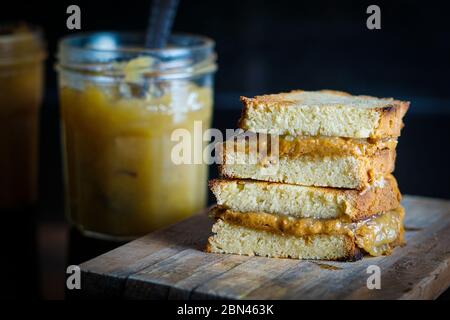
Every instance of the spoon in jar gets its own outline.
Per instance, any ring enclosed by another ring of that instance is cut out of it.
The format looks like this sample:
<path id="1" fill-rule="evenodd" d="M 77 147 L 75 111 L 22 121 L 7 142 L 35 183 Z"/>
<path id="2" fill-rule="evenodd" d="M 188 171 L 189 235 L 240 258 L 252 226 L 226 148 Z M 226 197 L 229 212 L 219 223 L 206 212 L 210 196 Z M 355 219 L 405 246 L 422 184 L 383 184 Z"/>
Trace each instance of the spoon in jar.
<path id="1" fill-rule="evenodd" d="M 168 39 L 170 35 L 177 9 L 179 0 L 153 0 L 151 7 L 149 21 L 146 34 L 145 44 L 146 48 L 164 48 L 167 44 Z"/>

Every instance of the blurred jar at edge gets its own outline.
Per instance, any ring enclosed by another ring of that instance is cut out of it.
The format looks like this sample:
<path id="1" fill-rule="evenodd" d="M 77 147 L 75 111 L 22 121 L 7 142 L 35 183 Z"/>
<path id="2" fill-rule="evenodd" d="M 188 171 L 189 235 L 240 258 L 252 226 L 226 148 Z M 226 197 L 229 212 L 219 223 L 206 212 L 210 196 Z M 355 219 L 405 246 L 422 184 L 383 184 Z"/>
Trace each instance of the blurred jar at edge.
<path id="1" fill-rule="evenodd" d="M 173 35 L 166 49 L 143 49 L 144 36 L 132 33 L 93 33 L 70 36 L 62 39 L 59 46 L 59 81 L 66 193 L 66 214 L 71 223 L 88 236 L 119 240 L 137 237 L 173 223 L 197 212 L 207 204 L 207 164 L 175 164 L 171 158 L 172 149 L 177 142 L 171 141 L 172 132 L 176 129 L 184 129 L 193 134 L 195 121 L 201 121 L 203 130 L 210 128 L 212 113 L 213 91 L 213 75 L 216 68 L 215 61 L 214 42 L 205 37 L 189 35 Z"/>
<path id="2" fill-rule="evenodd" d="M 43 84 L 44 60 L 46 55 L 44 42 L 40 28 L 28 26 L 22 22 L 16 24 L 0 25 L 0 149 L 2 154 L 0 158 L 0 209 L 16 209 L 25 208 L 35 204 L 37 197 L 38 138 L 39 116 L 39 108 L 41 104 L 43 93 Z"/>

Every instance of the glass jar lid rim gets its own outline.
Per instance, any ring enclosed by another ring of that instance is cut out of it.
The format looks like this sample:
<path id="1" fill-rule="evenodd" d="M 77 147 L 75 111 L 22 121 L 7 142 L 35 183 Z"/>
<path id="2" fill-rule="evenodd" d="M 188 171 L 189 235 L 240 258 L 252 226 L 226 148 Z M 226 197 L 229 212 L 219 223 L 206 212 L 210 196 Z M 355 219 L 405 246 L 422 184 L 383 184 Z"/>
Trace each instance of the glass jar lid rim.
<path id="1" fill-rule="evenodd" d="M 24 63 L 39 62 L 45 59 L 47 55 L 46 52 L 46 44 L 43 37 L 43 31 L 41 27 L 35 25 L 23 23 L 2 23 L 0 26 L 4 31 L 0 34 L 0 66 L 9 65 L 19 65 Z"/>
<path id="2" fill-rule="evenodd" d="M 176 55 L 187 50 L 193 50 L 212 49 L 215 44 L 213 40 L 205 36 L 187 33 L 174 33 L 169 40 L 169 44 L 173 45 L 170 40 L 179 39 L 183 38 L 196 42 L 185 46 L 174 46 L 162 48 L 147 48 L 143 45 L 136 44 L 132 46 L 119 44 L 114 41 L 128 37 L 132 37 L 136 40 L 140 38 L 144 40 L 144 34 L 140 32 L 114 31 L 103 31 L 101 32 L 85 32 L 67 36 L 60 41 L 60 50 L 65 49 L 87 51 L 97 53 L 106 53 L 145 54 L 158 54 L 163 53 Z"/>
<path id="3" fill-rule="evenodd" d="M 160 49 L 148 49 L 143 46 L 145 38 L 143 33 L 133 32 L 95 32 L 80 34 L 66 37 L 61 40 L 59 46 L 57 70 L 67 70 L 112 76 L 122 76 L 127 73 L 139 74 L 144 77 L 177 78 L 182 78 L 214 71 L 216 70 L 214 46 L 214 41 L 203 36 L 188 34 L 173 34 L 169 39 L 168 47 Z"/>
<path id="4" fill-rule="evenodd" d="M 27 41 L 43 41 L 43 31 L 41 27 L 35 25 L 29 24 L 22 24 L 26 28 L 26 32 L 16 32 L 4 33 L 0 34 L 0 44 L 7 44 L 16 42 Z M 0 25 L 2 26 L 0 27 L 9 28 L 12 30 L 22 25 L 18 24 L 12 23 L 5 23 Z"/>

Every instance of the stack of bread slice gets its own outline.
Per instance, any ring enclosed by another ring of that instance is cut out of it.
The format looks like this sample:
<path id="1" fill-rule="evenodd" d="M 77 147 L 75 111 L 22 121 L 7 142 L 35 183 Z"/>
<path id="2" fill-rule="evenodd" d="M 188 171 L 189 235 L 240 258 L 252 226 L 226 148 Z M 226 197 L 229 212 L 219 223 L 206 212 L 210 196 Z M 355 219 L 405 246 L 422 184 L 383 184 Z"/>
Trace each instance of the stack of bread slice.
<path id="1" fill-rule="evenodd" d="M 292 92 L 241 99 L 245 106 L 238 126 L 245 131 L 222 144 L 218 151 L 221 179 L 210 181 L 210 187 L 217 200 L 217 204 L 210 212 L 216 221 L 206 247 L 209 252 L 306 259 L 343 260 L 357 260 L 365 253 L 375 256 L 389 254 L 394 247 L 403 244 L 403 225 L 404 211 L 400 204 L 401 196 L 395 179 L 392 174 L 395 164 L 397 139 L 403 126 L 402 119 L 409 106 L 409 102 L 363 96 L 353 96 L 346 93 L 327 90 L 312 92 L 298 90 Z"/>

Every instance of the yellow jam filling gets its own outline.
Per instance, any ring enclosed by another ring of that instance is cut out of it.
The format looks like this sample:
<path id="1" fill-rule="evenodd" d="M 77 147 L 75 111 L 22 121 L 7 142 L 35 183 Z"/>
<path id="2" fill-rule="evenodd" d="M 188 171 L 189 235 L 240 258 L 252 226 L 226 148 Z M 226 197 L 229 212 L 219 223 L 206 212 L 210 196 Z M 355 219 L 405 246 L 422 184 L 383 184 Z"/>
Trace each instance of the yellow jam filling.
<path id="1" fill-rule="evenodd" d="M 352 222 L 349 217 L 344 217 L 337 219 L 322 219 L 304 218 L 298 219 L 286 216 L 257 212 L 242 213 L 233 211 L 220 207 L 214 207 L 211 212 L 214 217 L 230 223 L 253 229 L 276 233 L 287 234 L 300 237 L 322 234 L 329 235 L 345 235 L 354 238 L 357 245 L 371 255 L 376 256 L 389 253 L 391 249 L 391 244 L 396 242 L 401 243 L 403 238 L 403 224 L 404 210 L 400 207 L 397 209 L 373 216 L 367 219 L 356 222 Z"/>
<path id="2" fill-rule="evenodd" d="M 397 144 L 397 140 L 392 138 L 375 140 L 369 139 L 357 139 L 338 137 L 327 137 L 323 136 L 317 137 L 299 136 L 295 137 L 291 136 L 279 136 L 278 143 L 274 143 L 273 137 L 263 134 L 246 133 L 236 137 L 235 143 L 226 144 L 226 148 L 232 147 L 236 150 L 244 150 L 247 154 L 250 150 L 267 151 L 267 154 L 283 156 L 294 158 L 307 155 L 324 157 L 325 156 L 371 156 L 376 154 L 381 150 L 395 150 Z M 256 141 L 255 145 L 251 144 Z"/>

